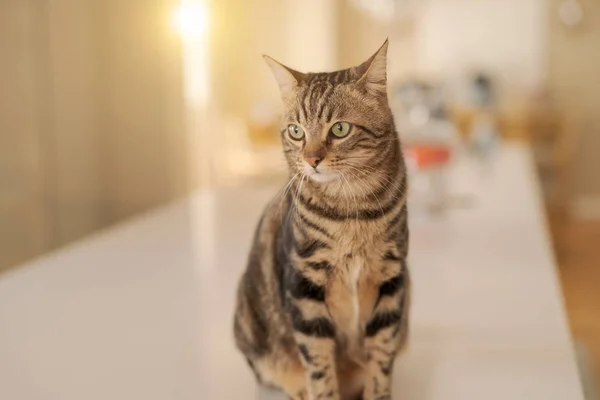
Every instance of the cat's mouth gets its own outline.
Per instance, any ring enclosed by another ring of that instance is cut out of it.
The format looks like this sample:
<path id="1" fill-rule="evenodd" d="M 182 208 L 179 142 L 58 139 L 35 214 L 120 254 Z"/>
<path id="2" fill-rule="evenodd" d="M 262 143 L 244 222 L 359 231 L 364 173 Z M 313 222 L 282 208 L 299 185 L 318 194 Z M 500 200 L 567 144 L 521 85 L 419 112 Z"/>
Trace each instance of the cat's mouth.
<path id="1" fill-rule="evenodd" d="M 323 183 L 330 182 L 339 179 L 339 174 L 334 172 L 326 171 L 321 171 L 317 169 L 313 168 L 307 169 L 306 168 L 304 172 L 309 178 L 316 182 Z"/>
<path id="2" fill-rule="evenodd" d="M 324 173 L 316 172 L 308 176 L 312 179 L 317 182 L 322 183 L 330 182 L 338 179 L 340 175 L 333 173 Z"/>
<path id="3" fill-rule="evenodd" d="M 336 180 L 340 178 L 340 173 L 330 170 L 326 164 L 327 163 L 322 163 L 315 167 L 312 166 L 305 162 L 303 166 L 303 171 L 304 175 L 309 177 L 312 181 L 320 183 L 324 183 L 329 182 Z"/>

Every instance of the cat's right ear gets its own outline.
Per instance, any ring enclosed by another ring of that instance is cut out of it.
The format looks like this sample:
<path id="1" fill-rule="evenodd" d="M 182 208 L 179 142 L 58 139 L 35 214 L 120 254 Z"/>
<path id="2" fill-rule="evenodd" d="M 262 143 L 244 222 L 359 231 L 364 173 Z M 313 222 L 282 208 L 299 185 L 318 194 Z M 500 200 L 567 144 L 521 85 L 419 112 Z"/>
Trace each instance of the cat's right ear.
<path id="1" fill-rule="evenodd" d="M 275 78 L 280 88 L 283 95 L 287 95 L 300 83 L 304 76 L 304 74 L 287 67 L 270 57 L 264 54 L 263 57 L 269 66 L 272 71 Z"/>

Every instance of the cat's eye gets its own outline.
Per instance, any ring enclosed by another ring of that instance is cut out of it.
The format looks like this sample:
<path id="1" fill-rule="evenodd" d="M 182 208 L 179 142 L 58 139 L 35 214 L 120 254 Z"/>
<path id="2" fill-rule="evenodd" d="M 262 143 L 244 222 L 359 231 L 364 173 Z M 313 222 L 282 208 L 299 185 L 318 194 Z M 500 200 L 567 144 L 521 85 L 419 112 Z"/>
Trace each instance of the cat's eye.
<path id="1" fill-rule="evenodd" d="M 299 126 L 294 124 L 290 124 L 289 126 L 288 124 L 288 133 L 291 138 L 295 140 L 301 140 L 304 136 L 305 134 L 303 129 Z"/>
<path id="2" fill-rule="evenodd" d="M 344 122 L 337 122 L 331 127 L 330 131 L 334 136 L 338 138 L 342 138 L 348 135 L 350 131 L 352 126 L 350 123 Z"/>

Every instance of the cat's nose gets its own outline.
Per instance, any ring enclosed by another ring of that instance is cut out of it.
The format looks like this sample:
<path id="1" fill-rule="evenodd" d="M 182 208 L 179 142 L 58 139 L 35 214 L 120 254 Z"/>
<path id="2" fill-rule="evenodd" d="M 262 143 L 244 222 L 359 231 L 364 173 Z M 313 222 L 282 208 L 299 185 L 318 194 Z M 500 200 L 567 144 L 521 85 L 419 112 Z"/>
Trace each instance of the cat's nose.
<path id="1" fill-rule="evenodd" d="M 322 157 L 316 156 L 313 156 L 309 157 L 305 157 L 305 159 L 309 165 L 310 165 L 314 168 L 316 168 L 323 159 Z"/>

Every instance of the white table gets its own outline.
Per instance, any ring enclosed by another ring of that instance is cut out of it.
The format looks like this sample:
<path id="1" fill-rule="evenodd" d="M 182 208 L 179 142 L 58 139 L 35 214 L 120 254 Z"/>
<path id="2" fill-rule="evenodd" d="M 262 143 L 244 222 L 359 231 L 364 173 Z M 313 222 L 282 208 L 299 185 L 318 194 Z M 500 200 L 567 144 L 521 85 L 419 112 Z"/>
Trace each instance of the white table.
<path id="1" fill-rule="evenodd" d="M 253 399 L 273 397 L 257 391 L 250 371 L 233 347 L 231 329 L 235 287 L 245 262 L 254 226 L 264 203 L 272 196 L 275 187 L 202 193 L 97 235 L 0 276 L 0 400 L 82 400 Z M 470 210 L 454 210 L 444 220 L 412 220 L 411 266 L 414 282 L 411 343 L 395 371 L 396 398 L 414 400 L 519 400 L 579 400 L 583 399 L 553 260 L 528 152 L 524 148 L 505 146 L 492 165 L 492 176 L 481 181 L 462 164 L 452 169 L 452 191 L 475 194 L 475 207 Z"/>

